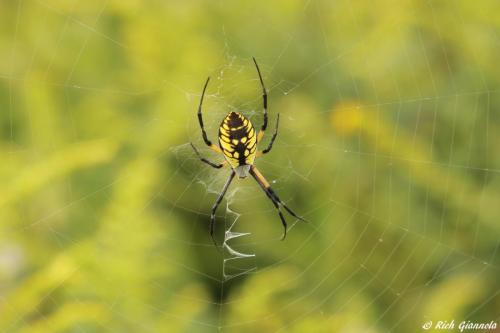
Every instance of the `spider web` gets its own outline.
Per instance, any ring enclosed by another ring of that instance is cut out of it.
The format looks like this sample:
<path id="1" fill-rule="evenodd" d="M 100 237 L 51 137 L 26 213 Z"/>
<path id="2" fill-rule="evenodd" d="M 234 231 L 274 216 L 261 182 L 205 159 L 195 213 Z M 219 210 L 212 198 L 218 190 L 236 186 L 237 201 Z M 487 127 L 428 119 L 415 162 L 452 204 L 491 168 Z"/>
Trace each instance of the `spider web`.
<path id="1" fill-rule="evenodd" d="M 424 322 L 443 320 L 499 321 L 498 198 L 497 117 L 498 89 L 493 55 L 499 50 L 498 24 L 487 15 L 499 5 L 485 2 L 479 6 L 405 2 L 375 8 L 348 2 L 299 1 L 275 4 L 282 18 L 257 3 L 204 5 L 205 13 L 193 5 L 155 4 L 146 11 L 138 3 L 30 1 L 21 0 L 1 5 L 3 62 L 0 68 L 2 155 L 0 201 L 2 226 L 0 256 L 0 329 L 7 332 L 83 331 L 325 331 L 420 331 Z M 244 112 L 258 129 L 263 118 L 260 88 L 251 55 L 258 59 L 270 97 L 268 140 L 280 111 L 280 132 L 272 152 L 255 162 L 283 200 L 311 223 L 299 223 L 290 217 L 288 238 L 280 243 L 282 229 L 275 209 L 252 179 L 234 181 L 217 212 L 217 236 L 229 245 L 221 255 L 214 247 L 208 235 L 210 208 L 228 175 L 228 170 L 215 170 L 199 162 L 188 144 L 192 141 L 209 160 L 221 159 L 204 147 L 195 113 L 205 76 L 212 76 L 203 109 L 208 137 L 215 142 L 219 122 L 230 111 Z M 254 13 L 252 21 L 242 20 L 242 13 Z M 177 45 L 179 56 L 171 56 Z"/>

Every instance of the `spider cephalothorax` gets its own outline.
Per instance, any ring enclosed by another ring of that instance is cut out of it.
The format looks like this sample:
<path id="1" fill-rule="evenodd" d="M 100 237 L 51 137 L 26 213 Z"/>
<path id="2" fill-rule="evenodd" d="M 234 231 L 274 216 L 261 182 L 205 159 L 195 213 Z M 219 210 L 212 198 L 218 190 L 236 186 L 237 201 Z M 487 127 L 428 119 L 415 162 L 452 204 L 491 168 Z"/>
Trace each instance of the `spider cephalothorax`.
<path id="1" fill-rule="evenodd" d="M 257 134 L 249 119 L 237 112 L 231 112 L 224 118 L 219 127 L 219 146 L 212 143 L 208 138 L 204 127 L 202 115 L 202 106 L 203 100 L 210 78 L 208 78 L 204 86 L 198 109 L 198 118 L 202 133 L 203 140 L 209 148 L 216 152 L 224 155 L 225 161 L 219 164 L 213 163 L 201 156 L 193 144 L 191 144 L 195 152 L 202 161 L 215 168 L 221 168 L 228 163 L 231 167 L 231 173 L 223 188 L 223 189 L 212 208 L 210 224 L 210 234 L 213 240 L 215 217 L 216 209 L 222 200 L 227 190 L 235 175 L 241 178 L 246 178 L 249 174 L 253 176 L 270 199 L 277 210 L 284 229 L 284 233 L 282 239 L 286 238 L 287 224 L 281 210 L 282 206 L 289 213 L 296 218 L 305 221 L 305 220 L 297 215 L 288 207 L 283 203 L 272 189 L 267 181 L 255 166 L 254 163 L 255 158 L 267 153 L 271 150 L 278 132 L 279 118 L 279 113 L 277 116 L 276 127 L 270 142 L 267 148 L 261 151 L 257 151 L 256 147 L 263 137 L 268 124 L 267 107 L 267 92 L 256 60 L 253 58 L 262 88 L 262 92 L 264 115 L 263 125 Z"/>

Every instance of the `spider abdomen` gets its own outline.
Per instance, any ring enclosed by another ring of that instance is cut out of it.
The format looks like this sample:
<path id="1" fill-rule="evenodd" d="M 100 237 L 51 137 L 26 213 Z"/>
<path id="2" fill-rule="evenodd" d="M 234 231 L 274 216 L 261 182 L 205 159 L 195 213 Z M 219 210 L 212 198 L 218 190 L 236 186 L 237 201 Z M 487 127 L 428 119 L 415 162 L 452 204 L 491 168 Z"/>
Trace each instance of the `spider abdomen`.
<path id="1" fill-rule="evenodd" d="M 242 115 L 236 112 L 230 112 L 223 120 L 219 128 L 219 143 L 220 147 L 223 152 L 226 159 L 233 169 L 239 166 L 246 165 L 252 165 L 254 161 L 256 153 L 256 135 L 255 130 L 249 119 Z"/>

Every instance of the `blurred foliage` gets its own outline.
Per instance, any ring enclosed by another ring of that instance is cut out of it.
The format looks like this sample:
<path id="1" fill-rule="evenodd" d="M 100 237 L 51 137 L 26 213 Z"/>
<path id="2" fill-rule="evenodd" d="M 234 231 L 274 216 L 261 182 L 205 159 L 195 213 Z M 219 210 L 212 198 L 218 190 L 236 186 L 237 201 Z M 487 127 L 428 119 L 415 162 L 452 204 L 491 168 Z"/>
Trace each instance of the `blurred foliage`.
<path id="1" fill-rule="evenodd" d="M 102 1 L 0 1 L 0 332 L 33 332 L 420 332 L 423 322 L 456 319 L 488 322 L 499 319 L 500 159 L 499 100 L 500 4 L 496 1 L 382 1 L 374 2 L 332 1 Z M 214 141 L 220 120 L 228 111 L 241 110 L 259 127 L 262 121 L 260 89 L 251 57 L 258 58 L 270 93 L 270 128 L 274 126 L 276 113 L 281 112 L 280 134 L 272 152 L 256 162 L 281 197 L 311 222 L 294 224 L 284 242 L 279 241 L 281 226 L 272 205 L 252 180 L 235 181 L 218 211 L 218 237 L 236 220 L 234 230 L 252 234 L 231 242 L 236 250 L 257 256 L 226 262 L 209 240 L 208 225 L 210 208 L 228 175 L 227 170 L 213 170 L 198 161 L 188 144 L 191 140 L 212 160 L 219 158 L 203 146 L 195 112 L 205 77 L 212 76 L 204 107 L 207 132 Z M 225 269 L 245 273 L 224 281 Z"/>

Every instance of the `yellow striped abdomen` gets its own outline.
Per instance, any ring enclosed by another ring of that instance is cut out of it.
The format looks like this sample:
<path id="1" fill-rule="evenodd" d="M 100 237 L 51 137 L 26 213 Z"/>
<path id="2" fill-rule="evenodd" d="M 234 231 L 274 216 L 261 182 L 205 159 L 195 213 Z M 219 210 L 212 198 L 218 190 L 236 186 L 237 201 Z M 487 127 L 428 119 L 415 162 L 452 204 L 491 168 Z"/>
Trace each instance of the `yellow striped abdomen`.
<path id="1" fill-rule="evenodd" d="M 236 112 L 230 112 L 223 120 L 219 128 L 219 145 L 226 159 L 233 169 L 243 165 L 252 165 L 254 161 L 256 153 L 256 135 L 254 127 L 248 119 L 242 115 Z"/>

